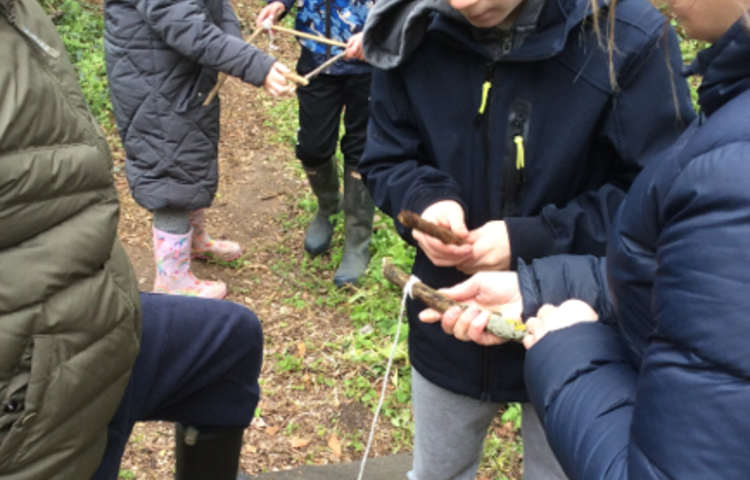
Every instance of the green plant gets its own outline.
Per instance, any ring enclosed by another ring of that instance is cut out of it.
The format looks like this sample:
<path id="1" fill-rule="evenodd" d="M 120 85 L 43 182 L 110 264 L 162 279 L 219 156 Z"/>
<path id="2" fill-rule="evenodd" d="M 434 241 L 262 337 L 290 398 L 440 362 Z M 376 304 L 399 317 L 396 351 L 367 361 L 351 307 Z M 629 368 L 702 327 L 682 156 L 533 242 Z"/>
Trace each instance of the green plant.
<path id="1" fill-rule="evenodd" d="M 56 26 L 66 48 L 68 54 L 79 76 L 79 83 L 89 106 L 101 125 L 108 130 L 112 128 L 111 115 L 112 106 L 110 101 L 105 62 L 103 42 L 104 22 L 101 11 L 90 5 L 73 0 L 52 0 L 45 4 L 47 12 L 55 12 Z"/>

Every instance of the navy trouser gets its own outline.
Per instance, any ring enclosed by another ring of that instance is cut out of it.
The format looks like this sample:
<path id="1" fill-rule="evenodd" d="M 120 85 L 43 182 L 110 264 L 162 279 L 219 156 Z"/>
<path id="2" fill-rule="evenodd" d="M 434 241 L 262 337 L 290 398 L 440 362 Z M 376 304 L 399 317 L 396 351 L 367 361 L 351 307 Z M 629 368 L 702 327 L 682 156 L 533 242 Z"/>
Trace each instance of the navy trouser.
<path id="1" fill-rule="evenodd" d="M 296 156 L 306 168 L 315 169 L 326 163 L 335 153 L 339 138 L 339 128 L 343 111 L 345 132 L 341 140 L 341 149 L 346 165 L 356 169 L 365 147 L 367 125 L 369 114 L 369 100 L 371 73 L 352 75 L 318 75 L 306 86 L 297 88 L 299 112 L 299 128 L 297 136 Z M 304 51 L 297 64 L 297 70 L 300 75 L 308 73 L 317 66 Z"/>
<path id="2" fill-rule="evenodd" d="M 141 348 L 120 406 L 109 425 L 107 449 L 93 480 L 115 480 L 118 476 L 121 459 L 129 436 L 136 421 L 165 420 L 194 426 L 203 431 L 231 428 L 245 428 L 251 423 L 259 398 L 258 378 L 262 362 L 263 339 L 261 325 L 253 312 L 237 304 L 225 301 L 179 296 L 141 293 L 143 320 Z"/>

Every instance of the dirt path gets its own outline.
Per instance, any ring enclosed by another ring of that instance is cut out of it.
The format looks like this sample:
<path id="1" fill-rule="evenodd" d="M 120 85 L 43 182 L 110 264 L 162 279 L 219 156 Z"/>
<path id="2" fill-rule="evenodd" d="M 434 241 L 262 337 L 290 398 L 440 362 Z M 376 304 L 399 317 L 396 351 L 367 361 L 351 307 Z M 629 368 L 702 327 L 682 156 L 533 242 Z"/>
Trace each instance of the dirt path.
<path id="1" fill-rule="evenodd" d="M 361 403 L 345 399 L 342 380 L 358 376 L 358 367 L 339 360 L 340 352 L 325 346 L 332 338 L 344 338 L 352 333 L 351 322 L 335 309 L 312 306 L 316 292 L 302 292 L 302 299 L 309 299 L 309 305 L 287 306 L 282 301 L 296 293 L 287 279 L 301 273 L 293 268 L 274 273 L 275 264 L 300 265 L 305 255 L 301 248 L 304 231 L 293 221 L 298 214 L 297 199 L 306 190 L 306 183 L 296 168 L 291 147 L 268 144 L 275 131 L 266 125 L 269 109 L 275 101 L 255 88 L 232 79 L 222 88 L 222 142 L 220 148 L 221 183 L 218 197 L 207 215 L 207 223 L 213 236 L 239 241 L 247 252 L 236 268 L 196 263 L 194 269 L 200 278 L 224 280 L 229 286 L 228 300 L 243 304 L 255 311 L 263 323 L 266 341 L 264 366 L 261 374 L 263 394 L 259 415 L 246 433 L 241 465 L 251 474 L 288 468 L 311 463 L 319 464 L 360 459 L 362 432 L 368 429 L 373 415 Z M 172 428 L 170 424 L 150 423 L 137 426 L 123 461 L 121 478 L 164 480 L 173 478 Z M 138 276 L 141 289 L 151 290 L 155 269 L 151 247 L 151 215 L 134 203 L 128 192 L 123 170 L 123 153 L 116 152 L 118 165 L 116 178 L 122 201 L 120 234 Z M 392 453 L 393 441 L 389 422 L 383 422 L 374 450 L 375 455 Z M 294 44 L 286 45 L 277 39 L 276 44 L 283 44 L 286 65 L 293 66 Z M 324 378 L 334 381 L 321 383 Z"/>

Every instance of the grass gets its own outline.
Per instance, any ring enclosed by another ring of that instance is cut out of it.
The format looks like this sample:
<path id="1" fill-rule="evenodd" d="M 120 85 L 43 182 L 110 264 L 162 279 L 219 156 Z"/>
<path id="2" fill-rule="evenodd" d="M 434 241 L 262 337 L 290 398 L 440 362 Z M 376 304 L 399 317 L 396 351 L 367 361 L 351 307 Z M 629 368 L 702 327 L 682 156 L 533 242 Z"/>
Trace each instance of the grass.
<path id="1" fill-rule="evenodd" d="M 306 257 L 301 264 L 302 274 L 292 278 L 288 273 L 300 266 L 292 260 L 280 261 L 270 267 L 299 291 L 318 292 L 314 304 L 338 308 L 351 319 L 353 329 L 350 337 L 332 340 L 324 347 L 342 352 L 342 360 L 363 367 L 361 376 L 345 381 L 344 394 L 349 398 L 359 399 L 371 410 L 375 409 L 399 313 L 401 292 L 384 279 L 380 268 L 382 257 L 389 256 L 399 268 L 409 271 L 416 251 L 404 243 L 396 233 L 391 219 L 378 211 L 371 246 L 372 257 L 367 274 L 357 288 L 338 289 L 330 281 L 321 279 L 320 272 L 335 270 L 343 253 L 343 214 L 339 214 L 330 259 Z M 98 9 L 74 0 L 47 0 L 45 6 L 48 12 L 58 12 L 56 23 L 67 50 L 79 74 L 81 86 L 94 114 L 108 131 L 112 131 L 111 106 L 104 64 L 102 15 Z M 410 399 L 410 371 L 406 343 L 409 325 L 403 325 L 393 371 L 387 380 L 392 385 L 383 408 L 383 414 L 397 430 L 394 450 L 410 449 L 413 433 Z M 287 98 L 268 103 L 268 125 L 274 133 L 269 141 L 293 149 L 296 140 L 297 118 L 296 99 Z M 491 431 L 486 440 L 481 472 L 506 472 L 523 454 L 520 440 L 510 442 Z M 297 198 L 299 216 L 283 219 L 284 230 L 304 229 L 311 220 L 316 208 L 315 199 L 306 191 Z M 276 370 L 280 372 L 298 372 L 302 369 L 301 359 L 290 349 L 277 357 Z M 675 23 L 686 61 L 690 61 L 705 44 L 685 38 L 683 31 Z M 520 404 L 510 404 L 501 416 L 502 423 L 511 425 L 513 431 L 519 431 L 521 423 Z M 307 304 L 298 294 L 283 300 L 284 304 L 297 309 L 308 308 Z M 342 439 L 363 451 L 366 438 L 358 435 Z M 120 472 L 120 479 L 135 478 L 133 472 L 125 470 Z M 511 480 L 503 474 L 495 473 L 495 480 Z M 697 83 L 690 83 L 695 100 Z M 331 380 L 321 376 L 319 383 L 325 384 Z M 295 164 L 298 174 L 304 176 L 300 166 Z M 234 268 L 243 268 L 239 262 Z M 286 18 L 287 25 L 292 16 Z"/>

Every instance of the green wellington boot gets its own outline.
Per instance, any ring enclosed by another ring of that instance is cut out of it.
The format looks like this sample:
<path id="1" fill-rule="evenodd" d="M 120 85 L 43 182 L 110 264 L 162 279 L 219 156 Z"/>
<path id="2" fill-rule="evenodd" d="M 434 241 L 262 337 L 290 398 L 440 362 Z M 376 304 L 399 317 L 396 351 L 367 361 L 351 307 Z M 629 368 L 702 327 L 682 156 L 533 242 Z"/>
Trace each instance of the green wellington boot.
<path id="1" fill-rule="evenodd" d="M 368 267 L 370 258 L 369 245 L 371 240 L 374 210 L 374 205 L 369 191 L 362 180 L 358 171 L 354 168 L 345 166 L 344 190 L 345 232 L 345 248 L 341 264 L 334 277 L 334 283 L 339 287 L 349 284 L 354 284 Z"/>
<path id="2" fill-rule="evenodd" d="M 332 157 L 327 163 L 315 169 L 304 168 L 311 188 L 318 200 L 318 210 L 307 231 L 304 243 L 305 251 L 314 256 L 319 255 L 328 249 L 331 243 L 334 225 L 329 217 L 341 211 L 341 195 L 339 191 L 339 181 L 336 160 Z"/>
<path id="3" fill-rule="evenodd" d="M 250 480 L 239 468 L 239 459 L 242 445 L 244 428 L 227 428 L 216 432 L 203 434 L 193 427 L 185 427 L 177 422 L 175 436 L 175 480 Z"/>

